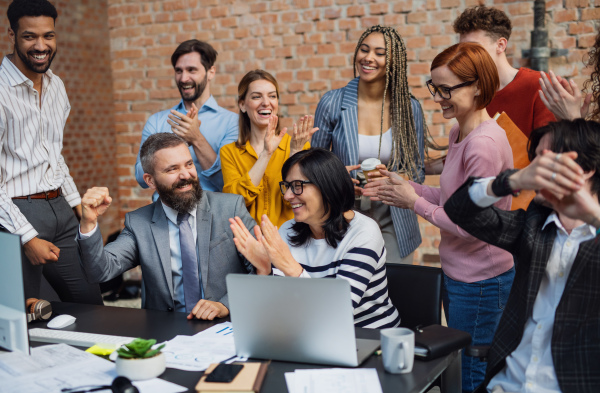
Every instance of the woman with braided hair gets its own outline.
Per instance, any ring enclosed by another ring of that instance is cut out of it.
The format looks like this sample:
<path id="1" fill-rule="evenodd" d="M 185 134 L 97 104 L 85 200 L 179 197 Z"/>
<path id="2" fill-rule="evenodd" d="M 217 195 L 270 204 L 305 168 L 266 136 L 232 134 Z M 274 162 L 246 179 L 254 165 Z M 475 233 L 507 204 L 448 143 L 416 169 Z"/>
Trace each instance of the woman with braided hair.
<path id="1" fill-rule="evenodd" d="M 405 44 L 395 28 L 377 25 L 367 29 L 360 38 L 356 47 L 353 61 L 355 78 L 346 87 L 328 92 L 320 100 L 315 115 L 315 127 L 320 128 L 312 137 L 312 146 L 329 149 L 339 157 L 355 179 L 361 162 L 368 158 L 378 158 L 389 170 L 402 172 L 420 184 L 424 179 L 424 132 L 423 113 L 420 104 L 409 92 L 406 74 L 407 65 Z M 366 213 L 377 221 L 384 237 L 388 262 L 411 263 L 414 251 L 422 242 L 416 215 L 412 211 L 389 206 L 373 200 Z M 355 186 L 355 192 L 357 196 L 362 194 L 362 188 Z M 370 172 L 371 177 L 379 177 L 379 173 Z"/>

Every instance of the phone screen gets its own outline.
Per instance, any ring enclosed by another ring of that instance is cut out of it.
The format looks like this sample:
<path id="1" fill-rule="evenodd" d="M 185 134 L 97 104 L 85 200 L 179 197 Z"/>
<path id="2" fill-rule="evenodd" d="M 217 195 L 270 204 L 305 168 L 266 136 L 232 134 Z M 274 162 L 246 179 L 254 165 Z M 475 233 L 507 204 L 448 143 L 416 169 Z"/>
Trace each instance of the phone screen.
<path id="1" fill-rule="evenodd" d="M 219 364 L 207 377 L 204 382 L 214 382 L 229 383 L 234 379 L 244 366 L 236 364 Z"/>

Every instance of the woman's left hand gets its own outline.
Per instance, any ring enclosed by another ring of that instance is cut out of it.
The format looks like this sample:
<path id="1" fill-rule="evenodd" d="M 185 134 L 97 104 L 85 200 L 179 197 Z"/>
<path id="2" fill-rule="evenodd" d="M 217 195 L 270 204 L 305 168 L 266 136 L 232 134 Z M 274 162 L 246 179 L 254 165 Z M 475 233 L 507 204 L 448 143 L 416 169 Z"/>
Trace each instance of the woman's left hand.
<path id="1" fill-rule="evenodd" d="M 293 129 L 291 134 L 290 151 L 290 156 L 302 150 L 305 144 L 311 140 L 312 136 L 318 129 L 317 127 L 313 127 L 314 123 L 313 116 L 304 116 L 298 121 L 300 122 L 294 124 Z"/>
<path id="2" fill-rule="evenodd" d="M 369 196 L 373 200 L 380 201 L 388 205 L 406 209 L 414 210 L 414 204 L 419 197 L 409 182 L 405 180 L 399 175 L 385 170 L 380 170 L 381 174 L 389 178 L 368 183 L 364 188 L 363 195 Z"/>
<path id="3" fill-rule="evenodd" d="M 302 272 L 303 268 L 293 257 L 287 244 L 281 237 L 277 229 L 270 221 L 267 215 L 263 215 L 261 225 L 262 237 L 260 241 L 263 245 L 267 253 L 272 264 L 287 276 L 298 277 Z"/>

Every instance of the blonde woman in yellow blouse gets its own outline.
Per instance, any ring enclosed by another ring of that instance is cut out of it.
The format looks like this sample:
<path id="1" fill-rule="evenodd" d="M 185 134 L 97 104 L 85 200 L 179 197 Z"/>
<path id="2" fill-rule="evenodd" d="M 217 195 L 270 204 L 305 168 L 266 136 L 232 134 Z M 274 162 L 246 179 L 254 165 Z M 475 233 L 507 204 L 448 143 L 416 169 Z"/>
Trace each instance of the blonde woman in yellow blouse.
<path id="1" fill-rule="evenodd" d="M 285 222 L 293 218 L 293 213 L 290 204 L 284 200 L 278 183 L 282 180 L 281 171 L 284 162 L 297 152 L 310 147 L 310 138 L 317 128 L 313 128 L 313 116 L 303 116 L 295 126 L 289 136 L 286 132 L 287 128 L 280 130 L 277 117 L 279 93 L 277 81 L 272 75 L 263 70 L 255 70 L 247 73 L 240 82 L 238 88 L 238 105 L 240 109 L 238 141 L 224 146 L 220 149 L 221 166 L 224 183 L 223 192 L 237 194 L 243 196 L 250 215 L 260 224 L 262 215 L 266 214 L 272 223 L 279 227 Z"/>

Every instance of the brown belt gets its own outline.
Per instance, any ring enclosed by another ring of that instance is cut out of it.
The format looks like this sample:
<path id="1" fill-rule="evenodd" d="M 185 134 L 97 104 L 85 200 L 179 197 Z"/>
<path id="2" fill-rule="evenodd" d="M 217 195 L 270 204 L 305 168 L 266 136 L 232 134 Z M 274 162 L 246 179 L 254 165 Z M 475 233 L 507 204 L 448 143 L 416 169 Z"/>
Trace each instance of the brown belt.
<path id="1" fill-rule="evenodd" d="M 61 189 L 57 189 L 55 190 L 47 191 L 29 195 L 30 196 L 24 196 L 14 197 L 11 199 L 44 199 L 48 200 L 58 198 L 61 194 Z"/>

